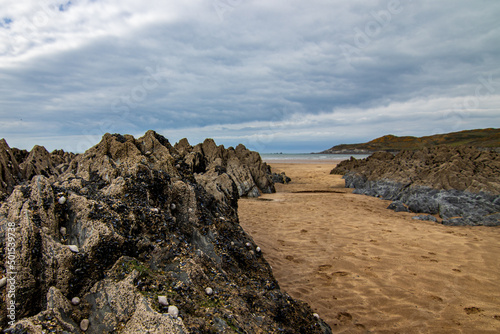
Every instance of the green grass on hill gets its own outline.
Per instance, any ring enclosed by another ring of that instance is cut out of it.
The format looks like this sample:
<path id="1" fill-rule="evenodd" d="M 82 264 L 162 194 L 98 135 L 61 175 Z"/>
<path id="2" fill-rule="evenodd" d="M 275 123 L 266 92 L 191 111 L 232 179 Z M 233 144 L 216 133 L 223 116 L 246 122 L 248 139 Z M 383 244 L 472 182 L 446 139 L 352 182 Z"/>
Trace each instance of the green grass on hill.
<path id="1" fill-rule="evenodd" d="M 467 130 L 458 132 L 421 137 L 404 136 L 400 137 L 392 135 L 387 135 L 373 140 L 366 143 L 356 144 L 344 144 L 335 146 L 328 150 L 323 153 L 332 153 L 332 151 L 349 150 L 389 151 L 412 150 L 439 145 L 445 145 L 456 146 L 465 145 L 483 148 L 500 148 L 500 129 L 489 128 L 485 129 Z"/>

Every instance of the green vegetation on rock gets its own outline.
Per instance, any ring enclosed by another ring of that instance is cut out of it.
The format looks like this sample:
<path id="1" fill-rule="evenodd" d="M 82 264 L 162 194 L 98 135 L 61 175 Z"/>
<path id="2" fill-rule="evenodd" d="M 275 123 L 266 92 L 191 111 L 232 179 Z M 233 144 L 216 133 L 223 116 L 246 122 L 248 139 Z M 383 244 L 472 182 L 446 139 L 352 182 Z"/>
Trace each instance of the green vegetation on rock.
<path id="1" fill-rule="evenodd" d="M 500 129 L 489 128 L 485 129 L 468 130 L 457 132 L 420 137 L 387 135 L 373 140 L 366 143 L 354 144 L 345 144 L 337 145 L 320 153 L 324 154 L 347 153 L 371 153 L 377 151 L 397 152 L 404 150 L 414 150 L 441 145 L 458 146 L 465 145 L 480 148 L 491 148 L 495 149 L 500 148 Z"/>

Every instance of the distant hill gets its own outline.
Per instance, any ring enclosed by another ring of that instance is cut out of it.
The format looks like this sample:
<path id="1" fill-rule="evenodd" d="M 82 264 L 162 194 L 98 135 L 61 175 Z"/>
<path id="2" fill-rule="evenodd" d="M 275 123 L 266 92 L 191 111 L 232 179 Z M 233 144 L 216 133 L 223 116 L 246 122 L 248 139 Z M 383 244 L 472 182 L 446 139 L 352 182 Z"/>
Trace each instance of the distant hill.
<path id="1" fill-rule="evenodd" d="M 426 147 L 430 147 L 438 145 L 445 145 L 456 146 L 465 145 L 480 148 L 493 148 L 498 150 L 500 147 L 500 129 L 489 128 L 483 129 L 469 130 L 444 134 L 439 134 L 430 136 L 420 137 L 404 136 L 400 137 L 392 135 L 387 135 L 373 140 L 366 143 L 354 144 L 345 144 L 337 145 L 327 150 L 320 152 L 322 154 L 369 154 L 376 151 L 398 152 L 404 150 L 414 150 Z"/>

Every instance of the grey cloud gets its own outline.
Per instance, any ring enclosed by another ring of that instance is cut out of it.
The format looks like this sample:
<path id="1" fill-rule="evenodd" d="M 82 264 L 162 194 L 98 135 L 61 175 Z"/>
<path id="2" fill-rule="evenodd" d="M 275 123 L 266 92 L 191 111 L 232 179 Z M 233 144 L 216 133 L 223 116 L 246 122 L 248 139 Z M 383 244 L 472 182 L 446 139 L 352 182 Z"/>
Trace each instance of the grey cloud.
<path id="1" fill-rule="evenodd" d="M 83 19 L 87 2 L 77 3 L 64 12 L 68 20 L 75 14 L 75 22 L 89 22 L 85 35 L 78 31 L 83 27 L 70 23 L 64 27 L 74 39 L 74 47 L 60 47 L 61 31 L 46 29 L 46 38 L 34 44 L 45 43 L 45 49 L 33 49 L 15 62 L 7 56 L 0 54 L 0 111 L 2 136 L 15 143 L 45 144 L 34 140 L 46 139 L 54 144 L 57 137 L 75 141 L 73 147 L 91 142 L 105 131 L 139 134 L 150 128 L 160 130 L 167 136 L 195 138 L 200 135 L 217 138 L 227 146 L 245 142 L 263 151 L 296 150 L 320 150 L 341 142 L 368 140 L 387 133 L 421 135 L 430 135 L 434 131 L 452 131 L 475 127 L 486 127 L 500 122 L 500 66 L 499 30 L 496 23 L 500 13 L 500 4 L 490 1 L 395 1 L 318 1 L 246 1 L 236 2 L 220 16 L 210 4 L 194 2 L 188 4 L 171 20 L 147 20 L 160 12 L 159 8 L 144 9 L 135 21 L 130 21 L 131 10 L 115 11 L 106 23 Z M 345 47 L 350 46 L 351 54 L 346 58 Z M 106 34 L 103 24 L 109 25 L 111 32 Z M 30 124 L 22 126 L 21 118 Z"/>

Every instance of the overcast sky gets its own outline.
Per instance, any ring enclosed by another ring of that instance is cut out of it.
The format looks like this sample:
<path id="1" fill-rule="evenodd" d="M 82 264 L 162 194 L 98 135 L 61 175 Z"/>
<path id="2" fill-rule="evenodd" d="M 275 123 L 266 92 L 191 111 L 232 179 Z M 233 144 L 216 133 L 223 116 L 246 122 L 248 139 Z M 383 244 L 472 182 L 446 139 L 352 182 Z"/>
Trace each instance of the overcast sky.
<path id="1" fill-rule="evenodd" d="M 193 145 L 209 137 L 228 147 L 242 143 L 259 152 L 304 152 L 321 151 L 337 144 L 363 142 L 386 134 L 419 136 L 477 128 L 500 127 L 500 1 L 424 0 L 343 1 L 337 0 L 194 0 L 172 1 L 94 0 L 55 1 L 49 0 L 0 0 L 0 138 L 5 138 L 11 147 L 30 149 L 37 143 L 50 150 L 59 148 L 80 153 L 97 143 L 105 132 L 140 135 L 152 128 L 174 143 L 185 136 Z"/>

